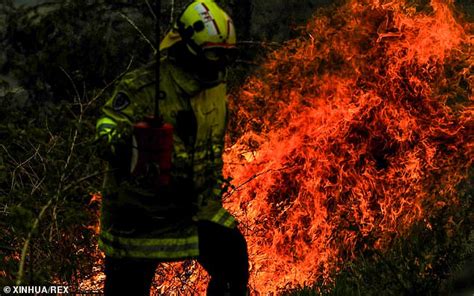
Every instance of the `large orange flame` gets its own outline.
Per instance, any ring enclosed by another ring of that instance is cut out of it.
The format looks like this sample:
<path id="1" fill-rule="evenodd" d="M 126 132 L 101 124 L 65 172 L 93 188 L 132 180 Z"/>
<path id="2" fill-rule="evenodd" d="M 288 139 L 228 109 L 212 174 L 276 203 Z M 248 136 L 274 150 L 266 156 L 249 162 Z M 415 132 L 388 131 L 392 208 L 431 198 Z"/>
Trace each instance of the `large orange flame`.
<path id="1" fill-rule="evenodd" d="M 260 73 L 249 79 L 238 96 L 233 99 L 233 137 L 225 159 L 227 175 L 232 177 L 237 188 L 228 198 L 226 205 L 239 219 L 248 242 L 251 262 L 251 285 L 255 294 L 273 292 L 313 283 L 317 279 L 328 279 L 341 262 L 355 257 L 355 252 L 368 248 L 385 249 L 393 238 L 404 234 L 414 222 L 427 217 L 429 209 L 442 203 L 456 204 L 456 185 L 465 177 L 473 159 L 473 137 L 472 104 L 473 68 L 472 41 L 465 27 L 454 18 L 451 1 L 434 0 L 423 10 L 418 12 L 404 1 L 351 0 L 331 15 L 317 15 L 306 27 L 301 38 L 289 42 L 281 49 L 271 54 Z"/>

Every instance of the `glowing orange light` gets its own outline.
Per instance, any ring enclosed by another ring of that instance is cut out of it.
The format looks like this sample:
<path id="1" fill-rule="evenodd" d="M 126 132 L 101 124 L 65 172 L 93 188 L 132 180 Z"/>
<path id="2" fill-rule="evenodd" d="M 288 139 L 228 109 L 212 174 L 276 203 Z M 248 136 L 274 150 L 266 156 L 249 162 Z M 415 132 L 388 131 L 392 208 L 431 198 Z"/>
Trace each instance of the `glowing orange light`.
<path id="1" fill-rule="evenodd" d="M 342 261 L 356 258 L 356 251 L 366 248 L 385 249 L 395 236 L 401 236 L 415 222 L 429 215 L 425 209 L 441 204 L 454 204 L 456 199 L 456 185 L 464 178 L 473 158 L 472 114 L 473 58 L 469 52 L 470 40 L 466 30 L 471 30 L 454 19 L 451 1 L 432 0 L 429 10 L 418 12 L 404 1 L 354 1 L 349 1 L 332 15 L 319 15 L 309 22 L 301 38 L 289 42 L 269 57 L 261 72 L 248 80 L 243 89 L 232 101 L 234 110 L 233 137 L 225 158 L 227 175 L 233 177 L 236 186 L 246 183 L 227 199 L 226 205 L 238 218 L 248 241 L 251 264 L 251 284 L 254 294 L 276 292 L 313 283 L 317 279 L 330 280 L 330 276 Z M 455 106 L 447 103 L 454 96 L 465 96 L 464 102 Z M 449 86 L 460 79 L 467 85 L 447 92 Z M 457 72 L 447 74 L 447 68 L 457 64 Z"/>

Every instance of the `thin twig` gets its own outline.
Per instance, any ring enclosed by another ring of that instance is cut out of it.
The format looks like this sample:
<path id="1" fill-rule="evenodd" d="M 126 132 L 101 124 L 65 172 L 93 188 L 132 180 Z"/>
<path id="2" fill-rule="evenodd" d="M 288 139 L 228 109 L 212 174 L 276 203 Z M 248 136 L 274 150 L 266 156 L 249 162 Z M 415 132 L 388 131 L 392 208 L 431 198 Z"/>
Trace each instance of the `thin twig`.
<path id="1" fill-rule="evenodd" d="M 251 61 L 239 59 L 235 60 L 235 63 L 238 64 L 244 64 L 257 66 L 261 65 L 259 63 Z"/>
<path id="2" fill-rule="evenodd" d="M 29 232 L 22 249 L 21 257 L 19 265 L 18 276 L 17 280 L 16 285 L 21 285 L 23 281 L 24 273 L 24 269 L 26 260 L 26 256 L 33 234 L 36 230 L 38 226 L 40 221 L 43 217 L 46 212 L 46 211 L 51 205 L 53 201 L 54 197 L 49 200 L 45 206 L 43 206 L 38 216 L 35 220 Z"/>
<path id="3" fill-rule="evenodd" d="M 173 0 L 171 0 L 170 16 L 170 25 L 171 27 L 174 23 L 174 17 L 175 5 L 175 1 Z"/>
<path id="4" fill-rule="evenodd" d="M 39 154 L 39 150 L 40 146 L 37 147 L 32 155 L 24 161 L 20 163 L 16 162 L 10 154 L 7 149 L 4 145 L 0 145 L 7 153 L 13 161 L 17 164 L 12 173 L 12 180 L 10 190 L 13 191 L 13 188 L 15 183 L 15 179 L 16 171 L 25 165 Z"/>
<path id="5" fill-rule="evenodd" d="M 37 191 L 42 184 L 46 178 L 46 176 L 43 176 L 43 178 L 35 183 L 34 182 L 33 187 L 30 193 L 30 195 L 33 195 L 35 191 Z"/>
<path id="6" fill-rule="evenodd" d="M 111 86 L 126 73 L 129 71 L 133 62 L 133 56 L 131 56 L 130 60 L 125 70 L 116 77 L 103 88 L 87 103 L 84 109 L 84 112 L 97 100 L 100 98 L 105 91 L 107 89 Z"/>
<path id="7" fill-rule="evenodd" d="M 265 174 L 273 172 L 279 172 L 289 168 L 295 167 L 293 166 L 285 166 L 278 169 L 269 169 L 265 171 L 257 173 L 242 183 L 237 186 L 232 188 L 232 191 L 227 194 L 226 195 L 223 199 L 224 200 L 228 198 L 234 193 L 239 190 L 239 189 L 253 180 Z"/>
<path id="8" fill-rule="evenodd" d="M 156 21 L 157 17 L 153 10 L 153 9 L 150 4 L 148 0 L 145 0 L 146 3 L 149 10 L 155 21 Z"/>
<path id="9" fill-rule="evenodd" d="M 152 48 L 155 53 L 157 53 L 157 49 L 156 48 L 144 34 L 138 27 L 134 22 L 134 21 L 127 16 L 121 12 L 120 11 L 120 16 L 127 20 L 132 26 L 134 29 L 138 31 L 141 36 Z"/>
<path id="10" fill-rule="evenodd" d="M 275 46 L 279 47 L 283 45 L 282 44 L 277 42 L 271 42 L 259 41 L 247 40 L 237 41 L 237 45 L 250 45 L 267 46 Z"/>
<path id="11" fill-rule="evenodd" d="M 114 170 L 107 170 L 103 171 L 99 171 L 84 177 L 80 178 L 76 181 L 75 182 L 68 185 L 69 186 L 64 187 L 63 192 L 66 192 L 75 186 L 87 180 L 103 174 L 113 171 Z"/>
<path id="12" fill-rule="evenodd" d="M 63 67 L 59 66 L 59 67 L 61 70 L 67 77 L 71 83 L 75 92 L 76 96 L 75 98 L 80 101 L 80 96 L 77 88 L 75 83 L 72 78 Z"/>

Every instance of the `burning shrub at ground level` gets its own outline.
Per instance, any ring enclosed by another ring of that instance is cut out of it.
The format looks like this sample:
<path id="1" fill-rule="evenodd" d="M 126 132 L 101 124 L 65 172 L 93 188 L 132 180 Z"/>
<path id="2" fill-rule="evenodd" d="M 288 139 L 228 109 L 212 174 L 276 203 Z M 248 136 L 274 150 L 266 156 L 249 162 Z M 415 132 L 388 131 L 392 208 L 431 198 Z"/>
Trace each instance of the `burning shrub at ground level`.
<path id="1" fill-rule="evenodd" d="M 396 238 L 403 237 L 416 222 L 425 221 L 428 228 L 430 213 L 445 206 L 454 207 L 458 204 L 457 185 L 466 178 L 473 159 L 473 65 L 471 27 L 459 21 L 453 10 L 453 2 L 434 0 L 422 7 L 416 7 L 405 1 L 352 0 L 333 10 L 319 13 L 301 32 L 301 36 L 270 55 L 259 73 L 249 79 L 243 88 L 231 101 L 232 118 L 229 145 L 226 156 L 226 171 L 236 187 L 226 199 L 227 206 L 239 219 L 248 242 L 251 264 L 251 285 L 255 292 L 267 293 L 310 284 L 317 280 L 330 281 L 330 275 L 346 261 L 354 259 L 367 248 L 384 252 Z"/>

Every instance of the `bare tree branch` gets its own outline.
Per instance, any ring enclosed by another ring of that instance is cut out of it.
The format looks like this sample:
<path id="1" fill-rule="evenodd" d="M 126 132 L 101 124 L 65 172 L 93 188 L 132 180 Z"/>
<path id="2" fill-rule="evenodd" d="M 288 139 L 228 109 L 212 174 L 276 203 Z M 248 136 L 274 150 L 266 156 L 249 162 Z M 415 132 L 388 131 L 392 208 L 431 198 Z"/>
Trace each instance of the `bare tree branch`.
<path id="1" fill-rule="evenodd" d="M 157 17 L 155 13 L 148 0 L 145 0 L 146 3 L 149 10 L 155 21 L 157 20 Z"/>
<path id="2" fill-rule="evenodd" d="M 174 18 L 175 4 L 175 0 L 171 0 L 170 9 L 170 25 L 173 25 L 174 23 Z"/>
<path id="3" fill-rule="evenodd" d="M 135 30 L 137 30 L 143 39 L 150 45 L 156 55 L 157 52 L 157 49 L 153 44 L 144 34 L 138 27 L 132 19 L 131 19 L 126 15 L 121 12 L 120 11 L 119 15 L 129 22 Z"/>

